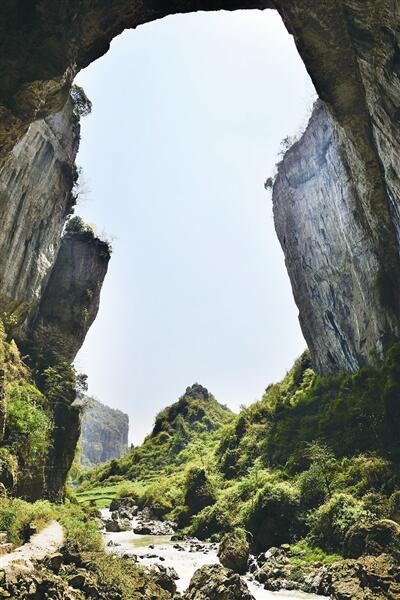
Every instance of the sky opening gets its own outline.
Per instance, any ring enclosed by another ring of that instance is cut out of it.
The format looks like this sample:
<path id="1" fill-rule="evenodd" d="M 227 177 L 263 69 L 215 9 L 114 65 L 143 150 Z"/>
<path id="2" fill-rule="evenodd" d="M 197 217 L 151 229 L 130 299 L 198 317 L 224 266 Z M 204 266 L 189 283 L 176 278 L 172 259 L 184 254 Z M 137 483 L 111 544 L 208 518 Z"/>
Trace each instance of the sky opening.
<path id="1" fill-rule="evenodd" d="M 113 253 L 102 293 L 100 311 L 75 362 L 78 368 L 89 375 L 89 393 L 108 405 L 123 410 L 130 415 L 132 441 L 139 443 L 150 431 L 157 411 L 177 400 L 187 387 L 197 381 L 234 410 L 261 397 L 266 385 L 279 379 L 305 347 L 281 250 L 273 227 L 271 199 L 262 184 L 274 172 L 282 138 L 304 130 L 316 93 L 292 40 L 276 11 L 268 10 L 207 13 L 172 16 L 124 33 L 113 41 L 109 52 L 78 75 L 77 80 L 94 104 L 92 115 L 82 120 L 81 145 L 77 161 L 83 172 L 82 197 L 75 212 L 94 225 L 98 233 L 113 239 Z"/>

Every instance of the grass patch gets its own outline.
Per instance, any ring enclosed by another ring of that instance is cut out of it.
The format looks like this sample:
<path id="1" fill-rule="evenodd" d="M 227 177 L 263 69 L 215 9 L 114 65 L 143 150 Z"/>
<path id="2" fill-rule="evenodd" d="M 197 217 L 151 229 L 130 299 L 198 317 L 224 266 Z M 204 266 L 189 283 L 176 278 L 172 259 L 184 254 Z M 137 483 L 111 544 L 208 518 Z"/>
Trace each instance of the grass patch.
<path id="1" fill-rule="evenodd" d="M 343 559 L 340 555 L 326 552 L 320 548 L 309 545 L 306 540 L 301 540 L 295 544 L 292 544 L 290 548 L 293 556 L 290 559 L 290 563 L 294 566 L 305 567 L 309 566 L 310 567 L 316 563 L 320 563 L 324 565 L 330 565 Z"/>
<path id="2" fill-rule="evenodd" d="M 54 507 L 49 502 L 41 500 L 31 504 L 20 499 L 12 499 L 4 498 L 0 500 L 0 530 L 7 533 L 9 541 L 19 546 L 27 541 L 33 527 L 37 532 L 45 527 L 55 518 L 56 514 Z"/>
<path id="3" fill-rule="evenodd" d="M 108 507 L 113 499 L 116 498 L 133 495 L 142 495 L 146 486 L 140 482 L 122 481 L 122 482 L 115 484 L 98 485 L 90 489 L 81 489 L 76 492 L 76 498 L 79 504 L 93 504 L 99 509 Z"/>

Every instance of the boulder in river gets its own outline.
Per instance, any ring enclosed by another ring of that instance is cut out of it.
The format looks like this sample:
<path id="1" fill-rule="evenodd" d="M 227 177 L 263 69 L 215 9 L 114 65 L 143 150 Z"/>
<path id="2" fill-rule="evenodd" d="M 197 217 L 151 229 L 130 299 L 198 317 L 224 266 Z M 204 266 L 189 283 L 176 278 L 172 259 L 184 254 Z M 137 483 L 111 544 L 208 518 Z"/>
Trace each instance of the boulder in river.
<path id="1" fill-rule="evenodd" d="M 168 521 L 164 522 L 160 521 L 148 521 L 139 523 L 133 528 L 134 533 L 141 535 L 155 535 L 153 536 L 171 535 L 174 531 L 174 524 Z"/>
<path id="2" fill-rule="evenodd" d="M 232 532 L 225 534 L 219 546 L 218 555 L 220 561 L 223 566 L 237 573 L 242 574 L 246 574 L 249 559 L 250 547 L 244 530 L 237 528 Z"/>
<path id="3" fill-rule="evenodd" d="M 114 518 L 109 520 L 105 521 L 105 528 L 107 532 L 118 532 L 129 531 L 132 527 L 131 521 L 127 519 Z"/>
<path id="4" fill-rule="evenodd" d="M 250 593 L 246 583 L 239 575 L 230 570 L 225 569 L 222 565 L 206 565 L 197 570 L 192 578 L 188 589 L 184 596 L 184 600 L 256 600 Z"/>

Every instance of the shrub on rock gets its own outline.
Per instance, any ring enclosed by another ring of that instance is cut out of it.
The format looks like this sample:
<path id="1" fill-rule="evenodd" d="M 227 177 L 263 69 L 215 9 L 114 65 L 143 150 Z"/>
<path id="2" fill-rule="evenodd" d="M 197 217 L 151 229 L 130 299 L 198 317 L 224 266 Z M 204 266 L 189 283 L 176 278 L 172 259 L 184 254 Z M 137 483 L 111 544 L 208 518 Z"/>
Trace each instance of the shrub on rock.
<path id="1" fill-rule="evenodd" d="M 342 552 L 344 539 L 347 533 L 353 525 L 367 523 L 370 518 L 370 514 L 366 511 L 362 501 L 349 494 L 341 493 L 335 495 L 313 512 L 310 518 L 310 532 L 312 541 L 318 546 L 327 551 L 336 552 Z"/>
<path id="2" fill-rule="evenodd" d="M 246 529 L 252 534 L 254 546 L 256 551 L 266 550 L 272 546 L 278 546 L 291 540 L 294 535 L 298 530 L 300 525 L 298 516 L 299 506 L 298 492 L 296 488 L 288 483 L 284 482 L 278 483 L 267 483 L 258 493 L 253 504 L 249 509 L 246 521 Z"/>
<path id="3" fill-rule="evenodd" d="M 216 534 L 219 535 L 223 534 L 231 529 L 232 525 L 231 523 L 230 514 L 217 503 L 211 506 L 206 507 L 199 513 L 193 517 L 190 529 L 191 534 L 201 539 L 206 539 Z"/>
<path id="4" fill-rule="evenodd" d="M 215 501 L 215 495 L 210 482 L 203 468 L 194 467 L 189 470 L 186 481 L 186 490 L 184 504 L 189 507 L 191 513 L 196 514 L 206 507 L 214 503 Z"/>
<path id="5" fill-rule="evenodd" d="M 383 519 L 370 525 L 356 524 L 351 527 L 347 533 L 344 544 L 344 553 L 346 557 L 353 558 L 357 558 L 363 555 L 372 555 L 377 556 L 381 554 L 388 554 L 392 556 L 397 560 L 400 560 L 400 525 L 388 519 Z"/>

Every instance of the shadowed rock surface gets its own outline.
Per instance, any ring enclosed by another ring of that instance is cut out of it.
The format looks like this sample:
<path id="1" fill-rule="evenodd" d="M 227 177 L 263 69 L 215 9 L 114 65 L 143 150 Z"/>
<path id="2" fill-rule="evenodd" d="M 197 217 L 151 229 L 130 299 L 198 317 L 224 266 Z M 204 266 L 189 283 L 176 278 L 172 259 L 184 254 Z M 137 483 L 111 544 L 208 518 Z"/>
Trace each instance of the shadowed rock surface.
<path id="1" fill-rule="evenodd" d="M 246 584 L 238 575 L 230 571 L 219 565 L 206 565 L 196 571 L 191 580 L 189 588 L 184 597 L 185 600 L 254 600 L 254 598 L 250 593 Z"/>
<path id="2" fill-rule="evenodd" d="M 72 189 L 74 181 L 74 164 L 79 144 L 79 123 L 74 119 L 72 102 L 68 101 L 60 112 L 44 120 L 33 123 L 25 135 L 0 165 L 0 220 L 2 225 L 0 235 L 0 312 L 9 316 L 15 334 L 19 340 L 26 338 L 28 326 L 35 314 L 60 246 L 62 230 L 66 219 L 72 208 Z"/>
<path id="3" fill-rule="evenodd" d="M 39 364 L 48 365 L 65 361 L 72 362 L 83 343 L 86 335 L 98 312 L 101 288 L 106 274 L 110 255 L 109 245 L 88 232 L 68 233 L 62 239 L 59 252 L 39 307 L 37 316 L 31 328 L 32 337 L 29 343 L 29 349 Z"/>
<path id="4" fill-rule="evenodd" d="M 308 266 L 303 240 L 296 246 L 296 231 L 290 231 L 292 247 L 290 258 L 294 265 L 301 263 L 313 273 L 305 284 L 291 274 L 302 323 L 317 368 L 322 373 L 354 369 L 365 361 L 370 350 L 380 352 L 387 339 L 400 331 L 400 263 L 398 243 L 398 200 L 400 189 L 399 111 L 400 73 L 399 5 L 388 0 L 367 0 L 361 3 L 353 0 L 325 0 L 316 4 L 303 0 L 194 2 L 133 3 L 129 0 L 119 0 L 111 4 L 102 0 L 91 0 L 84 3 L 70 0 L 55 8 L 51 0 L 36 0 L 29 4 L 8 0 L 0 8 L 0 139 L 3 156 L 7 155 L 26 131 L 29 123 L 60 110 L 64 104 L 74 75 L 108 50 L 111 40 L 122 31 L 170 14 L 204 10 L 256 8 L 277 8 L 295 42 L 320 97 L 325 104 L 335 146 L 341 155 L 338 177 L 346 176 L 339 195 L 331 172 L 324 182 L 326 224 L 321 213 L 320 218 L 327 244 L 333 244 L 332 256 L 325 255 Z M 343 236 L 343 242 L 351 240 L 346 249 L 335 246 L 340 219 L 344 214 L 350 227 Z M 296 159 L 297 180 L 307 179 L 314 159 Z M 324 156 L 326 137 L 323 130 L 314 141 L 318 146 L 316 156 Z M 346 260 L 345 278 L 336 279 L 337 261 Z M 310 307 L 314 307 L 320 297 L 322 306 L 315 319 L 308 322 Z M 10 301 L 14 301 L 15 291 L 9 290 Z M 369 267 L 372 274 L 367 283 L 366 272 Z M 316 240 L 318 252 L 324 240 Z M 354 223 L 350 223 L 355 201 Z M 366 256 L 364 262 L 360 260 L 360 251 Z M 371 308 L 371 319 L 365 316 Z M 344 209 L 338 207 L 339 197 Z"/>
<path id="5" fill-rule="evenodd" d="M 397 316 L 397 300 L 394 306 L 388 306 L 382 285 L 382 272 L 379 251 L 370 234 L 372 216 L 369 223 L 363 218 L 360 195 L 351 174 L 351 170 L 332 118 L 322 103 L 317 101 L 312 117 L 304 134 L 286 153 L 280 165 L 273 192 L 275 226 L 283 251 L 296 303 L 299 309 L 301 327 L 317 371 L 326 374 L 342 371 L 355 370 L 370 360 L 374 351 L 381 355 L 383 348 L 388 341 L 399 335 L 399 322 Z M 393 224 L 399 230 L 398 210 L 400 206 L 396 200 L 397 209 L 393 214 Z"/>

